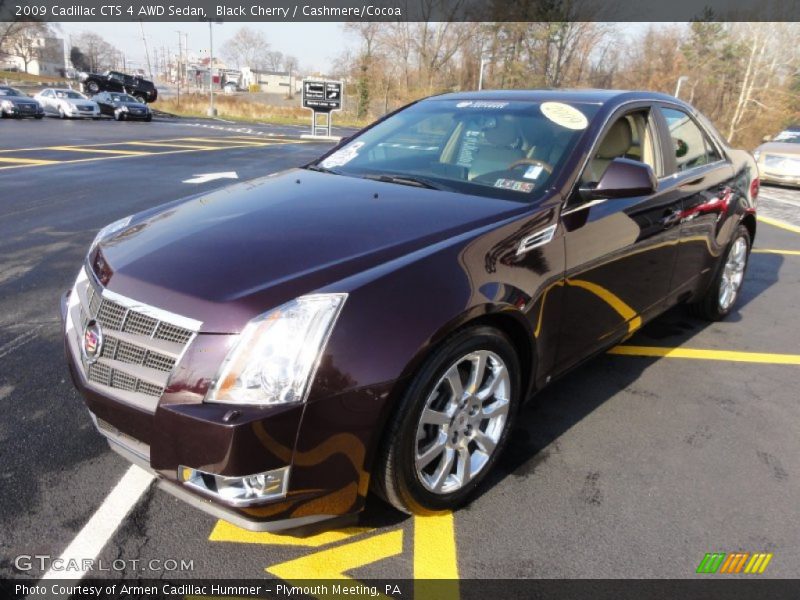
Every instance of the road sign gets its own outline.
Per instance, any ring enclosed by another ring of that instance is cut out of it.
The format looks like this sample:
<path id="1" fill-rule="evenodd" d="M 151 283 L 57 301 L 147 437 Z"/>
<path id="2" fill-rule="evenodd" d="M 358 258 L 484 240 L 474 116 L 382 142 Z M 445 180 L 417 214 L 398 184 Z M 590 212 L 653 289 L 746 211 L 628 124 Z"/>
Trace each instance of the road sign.
<path id="1" fill-rule="evenodd" d="M 312 110 L 312 135 L 331 136 L 331 113 L 342 109 L 343 97 L 343 81 L 304 79 L 302 83 L 302 107 Z M 318 115 L 323 115 L 323 123 L 319 122 Z"/>
<path id="2" fill-rule="evenodd" d="M 341 110 L 342 106 L 343 82 L 339 81 L 315 80 L 303 79 L 302 96 L 302 106 L 316 112 L 329 112 Z"/>

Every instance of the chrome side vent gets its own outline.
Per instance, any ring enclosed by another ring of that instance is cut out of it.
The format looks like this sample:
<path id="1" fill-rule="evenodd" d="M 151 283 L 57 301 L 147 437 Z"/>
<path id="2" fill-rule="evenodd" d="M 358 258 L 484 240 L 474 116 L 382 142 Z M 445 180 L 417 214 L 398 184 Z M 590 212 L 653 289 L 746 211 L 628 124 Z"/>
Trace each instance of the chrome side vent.
<path id="1" fill-rule="evenodd" d="M 557 229 L 557 224 L 554 224 L 527 237 L 522 240 L 519 245 L 516 253 L 518 256 L 526 253 L 536 248 L 544 245 L 550 242 L 553 238 Z"/>

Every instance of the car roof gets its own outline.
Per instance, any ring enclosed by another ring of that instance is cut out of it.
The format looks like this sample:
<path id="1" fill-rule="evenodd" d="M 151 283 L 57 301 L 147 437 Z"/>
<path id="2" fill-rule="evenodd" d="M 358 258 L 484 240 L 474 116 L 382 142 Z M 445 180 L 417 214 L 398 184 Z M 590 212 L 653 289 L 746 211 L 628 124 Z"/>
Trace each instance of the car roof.
<path id="1" fill-rule="evenodd" d="M 656 92 L 600 89 L 531 89 L 529 90 L 490 90 L 449 93 L 432 97 L 428 100 L 492 100 L 537 102 L 554 101 L 603 105 L 610 103 L 618 104 L 622 102 L 639 100 L 648 101 L 666 101 L 684 103 L 671 96 Z"/>

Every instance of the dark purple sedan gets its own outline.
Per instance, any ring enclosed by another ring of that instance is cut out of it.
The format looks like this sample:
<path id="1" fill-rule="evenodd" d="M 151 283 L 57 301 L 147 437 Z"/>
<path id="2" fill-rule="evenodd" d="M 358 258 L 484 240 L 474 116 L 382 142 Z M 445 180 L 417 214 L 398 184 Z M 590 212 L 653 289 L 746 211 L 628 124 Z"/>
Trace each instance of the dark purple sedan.
<path id="1" fill-rule="evenodd" d="M 522 403 L 582 361 L 612 346 L 673 305 L 687 302 L 699 317 L 719 320 L 731 312 L 739 295 L 756 226 L 757 168 L 750 154 L 730 147 L 702 115 L 676 98 L 653 93 L 606 91 L 490 91 L 443 95 L 419 101 L 380 120 L 309 165 L 152 209 L 115 222 L 99 232 L 62 307 L 69 366 L 97 427 L 118 452 L 157 475 L 164 488 L 201 508 L 251 530 L 285 529 L 363 510 L 369 489 L 403 512 L 454 509 L 470 497 L 498 459 Z"/>

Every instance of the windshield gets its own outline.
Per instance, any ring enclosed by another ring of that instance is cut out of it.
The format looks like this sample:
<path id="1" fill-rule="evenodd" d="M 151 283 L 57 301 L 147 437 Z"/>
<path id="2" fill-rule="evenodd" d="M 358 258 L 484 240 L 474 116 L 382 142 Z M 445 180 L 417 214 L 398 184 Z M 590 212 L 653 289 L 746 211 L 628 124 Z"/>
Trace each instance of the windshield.
<path id="1" fill-rule="evenodd" d="M 795 143 L 800 144 L 800 129 L 792 129 L 788 130 L 785 130 L 780 133 L 772 140 L 776 142 L 791 143 Z"/>
<path id="2" fill-rule="evenodd" d="M 337 174 L 381 180 L 525 202 L 530 202 L 545 190 L 598 109 L 596 105 L 551 102 L 430 100 L 409 107 L 375 126 L 311 167 L 328 170 Z"/>
<path id="3" fill-rule="evenodd" d="M 85 99 L 87 98 L 78 92 L 72 91 L 66 91 L 56 90 L 55 93 L 56 97 L 60 99 L 68 98 L 71 99 Z"/>
<path id="4" fill-rule="evenodd" d="M 17 90 L 13 88 L 7 87 L 0 87 L 0 96 L 9 96 L 13 97 L 20 96 L 24 96 L 24 94 Z"/>
<path id="5" fill-rule="evenodd" d="M 134 103 L 138 101 L 131 96 L 127 95 L 113 94 L 112 97 L 112 102 L 129 102 Z"/>

